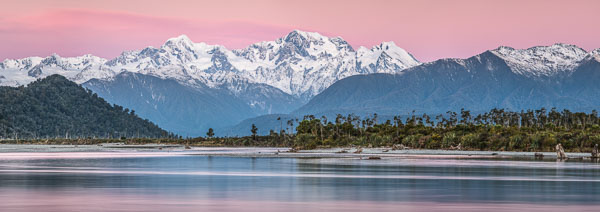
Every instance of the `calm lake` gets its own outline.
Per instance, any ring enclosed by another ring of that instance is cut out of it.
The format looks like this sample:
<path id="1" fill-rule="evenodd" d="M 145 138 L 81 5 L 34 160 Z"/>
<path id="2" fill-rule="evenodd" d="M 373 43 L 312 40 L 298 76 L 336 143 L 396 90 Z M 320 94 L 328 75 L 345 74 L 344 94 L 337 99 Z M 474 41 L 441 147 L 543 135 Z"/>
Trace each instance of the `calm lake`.
<path id="1" fill-rule="evenodd" d="M 356 158 L 245 157 L 226 155 L 192 155 L 195 153 L 140 153 L 123 151 L 114 153 L 98 152 L 30 153 L 0 153 L 0 211 L 399 211 L 479 211 L 483 210 L 498 211 L 593 211 L 600 207 L 600 163 L 570 160 L 565 162 L 550 160 L 447 157 L 424 156 L 420 157 L 385 157 L 381 160 L 367 160 Z"/>

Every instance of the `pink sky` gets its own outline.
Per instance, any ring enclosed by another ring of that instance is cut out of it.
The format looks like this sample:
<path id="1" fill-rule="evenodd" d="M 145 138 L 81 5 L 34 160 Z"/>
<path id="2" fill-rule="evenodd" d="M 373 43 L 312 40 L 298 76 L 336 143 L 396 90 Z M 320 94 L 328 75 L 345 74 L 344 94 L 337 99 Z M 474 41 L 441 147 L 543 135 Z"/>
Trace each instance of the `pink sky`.
<path id="1" fill-rule="evenodd" d="M 45 56 L 55 53 L 64 56 L 76 56 L 89 53 L 110 59 L 125 50 L 139 49 L 149 46 L 159 46 L 169 38 L 185 34 L 194 41 L 225 45 L 229 49 L 242 48 L 259 41 L 272 40 L 284 36 L 294 29 L 317 32 L 329 36 L 340 36 L 355 47 L 364 46 L 370 47 L 385 41 L 393 41 L 423 62 L 450 57 L 465 58 L 502 45 L 523 48 L 539 45 L 549 45 L 557 42 L 575 44 L 587 50 L 600 48 L 600 0 L 571 0 L 567 1 L 545 0 L 412 0 L 408 1 L 394 0 L 306 0 L 298 1 L 278 0 L 218 0 L 210 1 L 188 0 L 104 0 L 100 1 L 70 0 L 39 1 L 33 0 L 3 0 L 0 9 L 0 60 L 33 56 Z"/>

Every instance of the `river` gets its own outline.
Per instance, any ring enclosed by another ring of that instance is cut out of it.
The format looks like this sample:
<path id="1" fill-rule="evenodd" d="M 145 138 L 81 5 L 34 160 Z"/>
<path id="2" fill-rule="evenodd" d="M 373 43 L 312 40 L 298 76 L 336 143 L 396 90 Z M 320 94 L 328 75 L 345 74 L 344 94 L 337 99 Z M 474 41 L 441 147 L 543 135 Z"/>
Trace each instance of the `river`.
<path id="1" fill-rule="evenodd" d="M 354 157 L 281 157 L 282 154 L 266 156 L 247 154 L 204 154 L 200 152 L 152 152 L 121 151 L 117 152 L 8 152 L 0 153 L 0 211 L 400 211 L 565 211 L 592 211 L 600 207 L 600 163 L 576 160 L 558 161 L 550 159 L 479 157 L 439 157 L 435 155 L 413 155 L 409 157 L 383 157 L 380 161 Z M 263 154 L 272 150 L 254 150 Z"/>

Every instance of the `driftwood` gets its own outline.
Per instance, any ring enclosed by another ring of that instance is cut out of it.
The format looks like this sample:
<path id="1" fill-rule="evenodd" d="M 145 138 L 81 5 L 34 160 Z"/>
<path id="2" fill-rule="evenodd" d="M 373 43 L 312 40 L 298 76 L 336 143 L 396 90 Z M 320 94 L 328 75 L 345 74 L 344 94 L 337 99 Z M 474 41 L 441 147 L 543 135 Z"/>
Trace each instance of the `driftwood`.
<path id="1" fill-rule="evenodd" d="M 593 158 L 600 158 L 600 154 L 598 148 L 598 144 L 595 144 L 595 145 L 592 151 L 591 156 Z"/>
<path id="2" fill-rule="evenodd" d="M 451 144 L 450 149 L 451 150 L 462 150 L 462 147 L 460 143 L 456 146 L 452 146 Z"/>
<path id="3" fill-rule="evenodd" d="M 410 149 L 402 144 L 396 144 L 392 146 L 392 150 L 407 150 Z"/>
<path id="4" fill-rule="evenodd" d="M 345 149 L 343 149 L 337 152 L 335 153 L 347 153 L 349 152 Z"/>
<path id="5" fill-rule="evenodd" d="M 363 150 L 362 147 L 360 147 L 353 153 L 358 154 L 362 153 Z"/>
<path id="6" fill-rule="evenodd" d="M 564 147 L 563 149 L 562 144 L 558 143 L 555 147 L 555 149 L 557 153 L 557 158 L 560 159 L 566 159 L 567 157 L 564 151 Z"/>
<path id="7" fill-rule="evenodd" d="M 537 159 L 543 159 L 544 157 L 543 153 L 534 153 L 534 157 Z"/>

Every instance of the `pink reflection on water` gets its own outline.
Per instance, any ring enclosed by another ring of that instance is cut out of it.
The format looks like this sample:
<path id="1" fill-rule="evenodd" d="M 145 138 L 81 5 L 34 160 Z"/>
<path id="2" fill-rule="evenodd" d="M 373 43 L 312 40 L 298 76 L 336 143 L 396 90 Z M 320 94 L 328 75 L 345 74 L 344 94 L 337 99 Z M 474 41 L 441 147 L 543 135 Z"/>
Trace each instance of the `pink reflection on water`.
<path id="1" fill-rule="evenodd" d="M 112 152 L 70 152 L 66 153 L 62 152 L 50 153 L 43 152 L 39 153 L 0 153 L 1 159 L 10 160 L 17 160 L 40 159 L 70 159 L 93 158 L 121 158 L 144 157 L 155 157 L 178 156 L 182 156 L 187 154 L 184 152 L 130 152 L 126 153 Z"/>
<path id="2" fill-rule="evenodd" d="M 269 153 L 274 153 L 280 151 L 287 151 L 289 148 L 225 148 L 203 147 L 194 147 L 190 150 L 186 150 L 182 147 L 168 147 L 152 146 L 155 148 L 135 148 L 137 147 L 125 148 L 121 147 L 120 151 L 118 146 L 107 146 L 103 147 L 85 146 L 80 147 L 60 146 L 56 149 L 62 150 L 58 152 L 49 152 L 48 149 L 40 148 L 32 148 L 38 152 L 0 152 L 0 160 L 22 160 L 45 159 L 73 159 L 96 158 L 125 158 L 148 157 L 169 157 L 176 156 L 199 155 L 234 155 L 255 154 L 257 155 Z M 89 150 L 79 152 L 73 150 Z M 144 147 L 143 145 L 138 147 Z"/>
<path id="3" fill-rule="evenodd" d="M 597 206 L 591 205 L 570 205 L 495 203 L 451 203 L 429 202 L 387 202 L 365 201 L 327 201 L 305 202 L 269 201 L 253 201 L 233 199 L 198 199 L 182 197 L 175 198 L 168 196 L 161 196 L 149 194 L 123 194 L 113 190 L 101 191 L 95 190 L 91 192 L 84 190 L 56 190 L 52 191 L 42 190 L 24 190 L 2 189 L 0 193 L 0 211 L 26 212 L 41 211 L 55 212 L 64 211 L 119 211 L 123 212 L 140 211 L 233 211 L 258 211 L 262 212 L 279 211 L 297 212 L 312 211 L 380 211 L 384 212 L 391 211 L 502 211 L 596 211 Z"/>
<path id="4" fill-rule="evenodd" d="M 412 174 L 402 175 L 389 175 L 339 174 L 312 172 L 294 173 L 253 172 L 233 172 L 211 171 L 148 171 L 103 169 L 95 167 L 78 167 L 74 168 L 68 167 L 53 167 L 10 165 L 0 165 L 0 173 L 49 173 L 72 174 L 103 174 L 126 175 L 177 175 L 200 176 L 222 176 L 245 177 L 282 177 L 305 178 L 333 178 L 356 179 L 405 179 L 428 180 L 445 180 L 488 181 L 525 181 L 548 182 L 600 182 L 600 179 L 579 178 L 571 177 L 565 177 L 561 178 L 538 176 L 533 177 L 529 176 L 503 176 L 499 177 L 491 176 L 458 176 L 436 175 L 416 175 Z"/>

